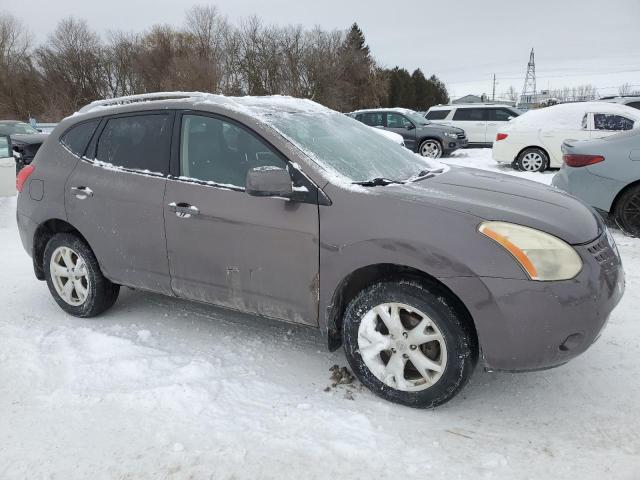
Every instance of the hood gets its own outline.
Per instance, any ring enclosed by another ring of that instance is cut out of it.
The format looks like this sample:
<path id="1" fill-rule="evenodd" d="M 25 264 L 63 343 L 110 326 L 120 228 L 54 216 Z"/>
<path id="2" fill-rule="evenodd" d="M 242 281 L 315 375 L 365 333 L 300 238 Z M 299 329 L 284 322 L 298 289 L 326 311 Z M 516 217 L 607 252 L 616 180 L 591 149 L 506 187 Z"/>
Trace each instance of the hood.
<path id="1" fill-rule="evenodd" d="M 42 144 L 49 134 L 41 133 L 35 134 L 13 134 L 10 136 L 13 145 L 20 144 Z"/>
<path id="2" fill-rule="evenodd" d="M 445 132 L 456 133 L 456 134 L 465 132 L 460 128 L 442 124 L 434 123 L 430 123 L 428 124 L 417 127 L 417 130 L 427 132 L 432 131 Z"/>
<path id="3" fill-rule="evenodd" d="M 541 230 L 556 236 L 571 244 L 579 244 L 591 241 L 602 233 L 602 223 L 593 211 L 579 200 L 552 187 L 507 175 L 469 168 L 452 166 L 449 171 L 431 178 L 403 185 L 390 185 L 376 189 L 376 193 L 397 197 L 401 200 L 445 208 L 476 216 L 480 219 L 510 222 Z"/>

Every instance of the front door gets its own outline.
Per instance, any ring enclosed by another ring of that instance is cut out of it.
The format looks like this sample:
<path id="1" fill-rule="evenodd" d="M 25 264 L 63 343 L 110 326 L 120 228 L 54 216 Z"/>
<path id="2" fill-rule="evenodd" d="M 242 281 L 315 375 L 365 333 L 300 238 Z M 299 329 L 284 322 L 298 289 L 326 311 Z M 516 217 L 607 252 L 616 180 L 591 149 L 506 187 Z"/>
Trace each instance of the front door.
<path id="1" fill-rule="evenodd" d="M 410 120 L 403 115 L 397 113 L 389 112 L 386 115 L 386 129 L 401 135 L 404 139 L 406 148 L 415 151 L 417 147 L 416 142 L 416 127 Z"/>
<path id="2" fill-rule="evenodd" d="M 294 322 L 316 325 L 318 313 L 319 228 L 317 194 L 312 201 L 295 201 L 279 198 L 249 196 L 244 190 L 246 173 L 250 168 L 265 167 L 294 168 L 281 154 L 254 133 L 232 120 L 202 113 L 183 113 L 179 131 L 173 138 L 179 137 L 179 153 L 174 149 L 174 168 L 179 169 L 179 177 L 168 179 L 165 198 L 165 220 L 169 261 L 174 293 L 182 297 Z M 312 185 L 297 185 L 312 191 Z"/>
<path id="3" fill-rule="evenodd" d="M 69 222 L 81 232 L 93 250 L 106 276 L 114 282 L 148 290 L 171 294 L 170 280 L 165 239 L 163 201 L 170 157 L 170 145 L 173 126 L 174 113 L 163 112 L 109 117 L 88 150 L 87 155 L 91 160 L 81 159 L 66 182 L 65 204 Z"/>

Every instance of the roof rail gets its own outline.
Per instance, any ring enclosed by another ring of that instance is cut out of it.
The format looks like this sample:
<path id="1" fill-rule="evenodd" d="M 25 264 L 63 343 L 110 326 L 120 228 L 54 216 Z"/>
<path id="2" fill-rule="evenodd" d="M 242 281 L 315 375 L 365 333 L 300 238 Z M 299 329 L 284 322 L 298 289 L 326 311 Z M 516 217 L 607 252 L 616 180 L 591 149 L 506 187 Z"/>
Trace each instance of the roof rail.
<path id="1" fill-rule="evenodd" d="M 81 113 L 85 113 L 99 107 L 107 107 L 134 103 L 163 100 L 176 100 L 207 96 L 207 94 L 202 92 L 157 92 L 118 97 L 109 99 L 97 100 L 90 103 L 81 108 L 78 112 Z"/>

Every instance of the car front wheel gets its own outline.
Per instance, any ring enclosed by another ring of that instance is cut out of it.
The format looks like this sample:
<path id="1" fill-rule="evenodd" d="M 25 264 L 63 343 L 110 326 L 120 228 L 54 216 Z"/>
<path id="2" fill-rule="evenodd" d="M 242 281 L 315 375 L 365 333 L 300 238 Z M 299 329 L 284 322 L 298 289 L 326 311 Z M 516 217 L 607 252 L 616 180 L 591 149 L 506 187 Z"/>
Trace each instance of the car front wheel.
<path id="1" fill-rule="evenodd" d="M 104 277 L 100 269 L 98 262 L 89 246 L 81 239 L 73 234 L 65 233 L 58 233 L 53 236 L 46 245 L 44 257 L 44 267 L 47 284 L 52 295 L 59 306 L 69 314 L 80 317 L 90 317 L 100 314 L 112 306 L 117 299 L 119 292 L 119 285 L 114 284 Z"/>
<path id="2" fill-rule="evenodd" d="M 349 364 L 360 381 L 374 393 L 390 401 L 417 408 L 426 408 L 438 406 L 453 398 L 466 383 L 476 365 L 478 352 L 475 335 L 464 320 L 452 306 L 445 292 L 416 283 L 404 281 L 380 283 L 365 289 L 350 302 L 347 308 L 343 324 L 344 347 Z"/>
<path id="3" fill-rule="evenodd" d="M 431 139 L 427 139 L 421 143 L 419 148 L 419 152 L 423 157 L 427 157 L 436 159 L 441 157 L 443 152 L 442 146 L 437 140 Z"/>

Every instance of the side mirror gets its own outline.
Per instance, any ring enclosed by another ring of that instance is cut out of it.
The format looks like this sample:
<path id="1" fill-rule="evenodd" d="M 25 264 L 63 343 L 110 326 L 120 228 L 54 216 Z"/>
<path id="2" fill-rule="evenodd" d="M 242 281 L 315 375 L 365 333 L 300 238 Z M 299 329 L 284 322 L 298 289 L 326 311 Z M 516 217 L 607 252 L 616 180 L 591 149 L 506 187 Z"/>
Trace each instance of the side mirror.
<path id="1" fill-rule="evenodd" d="M 13 152 L 12 148 L 11 139 L 9 135 L 0 135 L 0 159 L 7 158 L 13 158 Z"/>
<path id="2" fill-rule="evenodd" d="M 410 123 L 411 124 L 407 124 L 405 128 L 408 130 L 412 130 L 416 127 L 414 125 Z"/>
<path id="3" fill-rule="evenodd" d="M 271 196 L 288 197 L 293 194 L 293 189 L 291 177 L 288 171 L 285 169 L 269 166 L 251 168 L 247 173 L 245 186 L 247 194 L 260 197 L 267 197 Z"/>
<path id="4" fill-rule="evenodd" d="M 512 116 L 508 116 L 507 119 L 507 121 L 509 121 L 513 119 L 514 118 L 516 118 Z"/>

